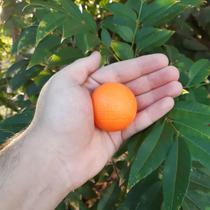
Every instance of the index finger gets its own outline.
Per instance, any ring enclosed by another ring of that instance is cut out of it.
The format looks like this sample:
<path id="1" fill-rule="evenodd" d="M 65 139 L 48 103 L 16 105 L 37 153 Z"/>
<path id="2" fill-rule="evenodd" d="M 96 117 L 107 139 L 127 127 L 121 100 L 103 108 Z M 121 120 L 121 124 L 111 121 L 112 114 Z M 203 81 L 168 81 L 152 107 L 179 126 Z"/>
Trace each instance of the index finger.
<path id="1" fill-rule="evenodd" d="M 139 57 L 124 61 L 117 62 L 103 67 L 101 68 L 97 71 L 92 74 L 91 77 L 95 80 L 100 83 L 113 82 L 119 82 L 124 83 L 135 79 L 141 76 L 155 71 L 167 66 L 169 62 L 167 56 L 163 54 L 157 53 L 159 54 L 155 54 L 147 55 Z"/>

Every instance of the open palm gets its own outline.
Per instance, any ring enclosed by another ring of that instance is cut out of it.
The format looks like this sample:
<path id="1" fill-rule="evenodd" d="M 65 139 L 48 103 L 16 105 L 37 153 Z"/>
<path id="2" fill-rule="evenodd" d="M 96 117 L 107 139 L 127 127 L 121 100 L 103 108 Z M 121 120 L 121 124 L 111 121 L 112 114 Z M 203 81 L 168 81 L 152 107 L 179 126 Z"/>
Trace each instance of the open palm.
<path id="1" fill-rule="evenodd" d="M 125 61 L 119 62 L 99 68 L 100 62 L 100 54 L 95 51 L 91 56 L 81 59 L 66 67 L 53 76 L 47 83 L 42 90 L 38 101 L 36 113 L 32 124 L 45 129 L 51 137 L 51 141 L 45 143 L 54 148 L 52 150 L 59 160 L 61 164 L 65 165 L 69 174 L 73 173 L 77 175 L 71 178 L 71 185 L 75 188 L 79 186 L 99 172 L 125 139 L 144 129 L 156 121 L 172 109 L 174 102 L 173 97 L 180 95 L 183 86 L 177 81 L 179 77 L 179 72 L 174 66 L 168 66 L 168 60 L 166 56 L 162 54 L 155 54 L 143 56 Z M 130 126 L 124 130 L 115 132 L 105 132 L 99 129 L 94 126 L 93 113 L 91 99 L 91 92 L 100 85 L 107 82 L 119 82 L 124 84 L 132 90 L 136 97 L 138 105 L 138 112 L 136 118 Z"/>

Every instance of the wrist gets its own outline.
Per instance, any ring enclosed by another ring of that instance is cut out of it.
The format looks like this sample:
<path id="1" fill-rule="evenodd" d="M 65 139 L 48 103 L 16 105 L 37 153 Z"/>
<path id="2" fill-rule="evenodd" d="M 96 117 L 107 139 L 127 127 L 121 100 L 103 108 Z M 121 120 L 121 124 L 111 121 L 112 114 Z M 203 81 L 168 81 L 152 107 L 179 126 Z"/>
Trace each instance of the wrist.
<path id="1" fill-rule="evenodd" d="M 49 142 L 53 139 L 49 139 L 47 135 L 43 129 L 36 128 L 30 125 L 27 129 L 18 136 L 8 148 L 8 152 L 12 154 L 17 157 L 16 164 L 14 168 L 14 172 L 10 176 L 11 183 L 5 187 L 8 192 L 7 194 L 13 194 L 16 199 L 17 197 L 17 204 L 13 201 L 8 201 L 9 205 L 7 209 L 17 208 L 17 205 L 21 209 L 54 209 L 70 190 L 68 180 L 65 172 L 63 168 L 61 168 L 53 154 L 53 150 L 52 145 L 49 145 Z M 5 200 L 10 198 L 5 195 Z M 15 190 L 13 186 L 16 186 Z M 21 200 L 24 199 L 24 202 Z"/>
<path id="2" fill-rule="evenodd" d="M 31 160 L 32 161 L 34 160 L 38 168 L 42 169 L 42 173 L 43 173 L 42 179 L 44 179 L 50 181 L 54 183 L 59 183 L 60 188 L 64 190 L 70 190 L 70 185 L 68 177 L 68 173 L 66 169 L 65 168 L 65 162 L 66 161 L 62 160 L 61 156 L 58 151 L 59 146 L 57 142 L 62 139 L 58 136 L 54 134 L 53 136 L 46 128 L 42 126 L 42 127 L 30 125 L 24 132 L 24 138 L 26 138 L 28 143 L 27 148 L 30 154 Z"/>

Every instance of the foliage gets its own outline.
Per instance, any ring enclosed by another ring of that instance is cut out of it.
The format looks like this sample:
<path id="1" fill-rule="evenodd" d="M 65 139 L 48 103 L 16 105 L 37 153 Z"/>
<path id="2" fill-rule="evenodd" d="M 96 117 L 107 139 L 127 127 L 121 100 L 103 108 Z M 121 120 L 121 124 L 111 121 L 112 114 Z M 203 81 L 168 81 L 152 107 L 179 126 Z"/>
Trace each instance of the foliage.
<path id="1" fill-rule="evenodd" d="M 7 138 L 27 126 L 32 118 L 37 97 L 42 87 L 49 78 L 63 66 L 98 49 L 101 53 L 103 58 L 103 65 L 149 53 L 160 52 L 167 54 L 172 65 L 177 66 L 180 71 L 181 81 L 188 93 L 183 95 L 177 99 L 175 108 L 165 117 L 149 128 L 129 139 L 120 149 L 109 164 L 96 177 L 74 192 L 70 193 L 58 207 L 59 210 L 70 209 L 85 209 L 152 210 L 156 209 L 169 210 L 205 210 L 210 209 L 210 108 L 209 92 L 210 87 L 208 78 L 210 74 L 210 29 L 210 1 L 206 2 L 202 0 L 139 0 L 117 1 L 111 3 L 107 0 L 86 1 L 80 0 L 73 2 L 69 0 L 28 0 L 24 1 L 4 0 L 3 7 L 2 24 L 3 36 L 11 36 L 13 41 L 12 54 L 16 61 L 10 60 L 11 64 L 9 68 L 1 67 L 0 80 L 0 101 L 2 106 L 11 112 L 1 114 L 0 129 L 0 142 L 4 142 Z M 0 51 L 1 60 L 5 60 L 5 58 Z"/>

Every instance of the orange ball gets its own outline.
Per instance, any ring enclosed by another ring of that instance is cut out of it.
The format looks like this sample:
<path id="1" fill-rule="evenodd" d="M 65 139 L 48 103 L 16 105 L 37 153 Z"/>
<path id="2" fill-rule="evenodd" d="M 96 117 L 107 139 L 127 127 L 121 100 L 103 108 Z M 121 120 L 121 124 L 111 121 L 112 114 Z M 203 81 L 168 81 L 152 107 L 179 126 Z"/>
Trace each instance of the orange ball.
<path id="1" fill-rule="evenodd" d="M 122 84 L 118 83 L 105 83 L 94 90 L 92 94 L 92 99 L 95 125 L 99 128 L 106 131 L 118 131 L 126 128 L 134 119 L 136 115 L 137 111 L 137 102 L 135 97 L 132 91 L 126 86 Z"/>

